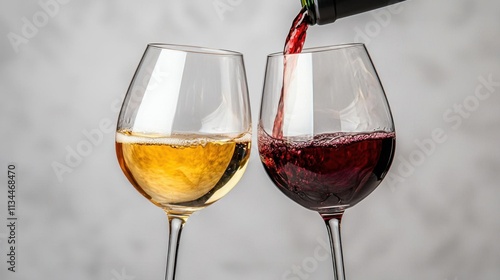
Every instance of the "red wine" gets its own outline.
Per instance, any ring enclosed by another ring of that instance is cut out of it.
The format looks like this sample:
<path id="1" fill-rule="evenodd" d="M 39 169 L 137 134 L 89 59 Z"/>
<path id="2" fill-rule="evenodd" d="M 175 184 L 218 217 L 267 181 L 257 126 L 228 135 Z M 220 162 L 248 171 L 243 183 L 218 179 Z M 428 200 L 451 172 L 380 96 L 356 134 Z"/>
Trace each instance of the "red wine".
<path id="1" fill-rule="evenodd" d="M 283 81 L 277 114 L 275 118 L 273 130 L 273 136 L 280 139 L 282 135 L 283 115 L 287 89 L 290 80 L 295 68 L 296 58 L 285 55 L 301 53 L 306 39 L 307 30 L 310 23 L 309 20 L 307 8 L 304 7 L 299 13 L 294 20 L 285 41 L 285 46 L 283 52 L 285 56 L 284 58 Z"/>
<path id="2" fill-rule="evenodd" d="M 283 54 L 287 55 L 288 54 L 294 54 L 302 52 L 306 37 L 309 24 L 310 24 L 307 10 L 304 6 L 295 18 L 292 23 L 292 25 L 287 36 L 284 49 Z"/>
<path id="3" fill-rule="evenodd" d="M 311 139 L 298 137 L 279 139 L 271 137 L 259 126 L 258 145 L 261 160 L 268 175 L 283 193 L 296 202 L 305 207 L 323 214 L 330 214 L 341 211 L 356 204 L 372 192 L 382 180 L 387 172 L 392 161 L 395 147 L 395 136 L 394 132 L 342 133 L 320 134 Z"/>

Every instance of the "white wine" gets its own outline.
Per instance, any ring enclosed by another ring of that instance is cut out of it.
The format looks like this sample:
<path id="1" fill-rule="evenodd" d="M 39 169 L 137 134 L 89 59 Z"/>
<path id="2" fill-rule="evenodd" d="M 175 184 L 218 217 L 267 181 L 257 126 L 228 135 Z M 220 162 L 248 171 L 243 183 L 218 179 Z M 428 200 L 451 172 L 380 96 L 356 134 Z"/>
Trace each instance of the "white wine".
<path id="1" fill-rule="evenodd" d="M 244 172 L 249 158 L 251 134 L 246 133 L 237 137 L 192 135 L 176 135 L 165 137 L 161 135 L 141 135 L 132 133 L 128 131 L 119 131 L 116 136 L 116 149 L 119 162 L 122 169 L 129 180 L 139 192 L 156 205 L 162 208 L 170 214 L 186 218 L 193 212 L 203 208 L 218 200 L 230 191 L 240 179 Z"/>

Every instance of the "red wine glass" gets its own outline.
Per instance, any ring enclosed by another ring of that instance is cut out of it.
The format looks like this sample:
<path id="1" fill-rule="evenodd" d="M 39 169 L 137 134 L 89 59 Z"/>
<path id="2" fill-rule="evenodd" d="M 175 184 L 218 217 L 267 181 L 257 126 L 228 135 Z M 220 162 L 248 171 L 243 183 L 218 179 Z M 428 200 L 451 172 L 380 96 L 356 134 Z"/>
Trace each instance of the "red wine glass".
<path id="1" fill-rule="evenodd" d="M 341 219 L 345 210 L 355 205 L 367 196 L 378 186 L 385 176 L 391 164 L 395 148 L 395 130 L 390 108 L 378 76 L 364 44 L 349 44 L 308 49 L 299 54 L 284 55 L 280 53 L 268 55 L 258 131 L 258 147 L 261 160 L 266 171 L 273 183 L 288 197 L 304 207 L 319 213 L 326 223 L 331 243 L 334 279 L 345 280 L 340 233 Z"/>

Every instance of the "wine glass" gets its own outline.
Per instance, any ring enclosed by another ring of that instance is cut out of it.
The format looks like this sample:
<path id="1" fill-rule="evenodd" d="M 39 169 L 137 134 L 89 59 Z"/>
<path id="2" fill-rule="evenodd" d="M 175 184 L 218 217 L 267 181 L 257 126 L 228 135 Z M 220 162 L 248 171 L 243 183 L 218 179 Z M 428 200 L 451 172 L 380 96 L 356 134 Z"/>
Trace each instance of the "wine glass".
<path id="1" fill-rule="evenodd" d="M 123 102 L 117 125 L 116 140 L 116 152 L 121 169 L 134 187 L 146 198 L 166 212 L 168 218 L 170 235 L 165 280 L 174 280 L 178 247 L 182 228 L 191 214 L 208 206 L 226 195 L 240 179 L 244 172 L 249 158 L 251 141 L 251 117 L 245 71 L 242 54 L 236 52 L 189 46 L 158 44 L 149 44 L 146 49 Z"/>
<path id="2" fill-rule="evenodd" d="M 384 91 L 365 46 L 361 44 L 342 45 L 307 49 L 300 54 L 284 55 L 279 53 L 268 55 L 258 131 L 258 145 L 260 157 L 267 174 L 280 191 L 294 201 L 306 208 L 318 212 L 325 221 L 329 234 L 332 252 L 334 279 L 345 280 L 340 233 L 341 219 L 345 210 L 361 201 L 377 187 L 387 173 L 393 158 L 395 146 L 395 131 L 391 113 Z"/>

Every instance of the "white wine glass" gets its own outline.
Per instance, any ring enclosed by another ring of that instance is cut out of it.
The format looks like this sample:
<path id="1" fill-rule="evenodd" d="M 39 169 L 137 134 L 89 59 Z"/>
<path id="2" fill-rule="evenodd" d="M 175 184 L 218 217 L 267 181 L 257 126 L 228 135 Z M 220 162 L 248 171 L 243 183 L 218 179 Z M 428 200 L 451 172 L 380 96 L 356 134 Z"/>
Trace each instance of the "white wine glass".
<path id="1" fill-rule="evenodd" d="M 168 218 L 170 235 L 168 244 L 165 280 L 175 280 L 177 252 L 182 229 L 191 214 L 206 207 L 226 195 L 240 179 L 244 172 L 249 158 L 251 142 L 251 116 L 245 70 L 242 53 L 190 46 L 159 44 L 149 44 L 146 49 L 123 102 L 116 129 L 116 154 L 122 170 L 130 182 L 143 196 L 166 212 Z"/>
<path id="2" fill-rule="evenodd" d="M 332 251 L 334 279 L 345 280 L 340 231 L 340 223 L 345 210 L 357 204 L 372 192 L 383 180 L 392 162 L 395 148 L 395 130 L 389 105 L 381 83 L 364 44 L 349 44 L 308 49 L 299 54 L 284 55 L 280 53 L 268 55 L 258 131 L 258 144 L 260 157 L 264 167 L 271 180 L 286 196 L 306 208 L 318 212 L 325 222 L 328 230 Z"/>

